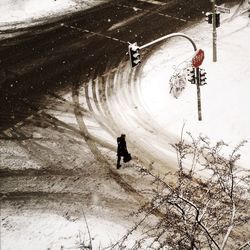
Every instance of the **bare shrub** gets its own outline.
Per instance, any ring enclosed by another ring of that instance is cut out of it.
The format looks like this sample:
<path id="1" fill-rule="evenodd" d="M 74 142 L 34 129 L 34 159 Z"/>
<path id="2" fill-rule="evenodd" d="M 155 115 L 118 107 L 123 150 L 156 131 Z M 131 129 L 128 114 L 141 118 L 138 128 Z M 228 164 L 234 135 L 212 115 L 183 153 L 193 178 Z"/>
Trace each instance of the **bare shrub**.
<path id="1" fill-rule="evenodd" d="M 185 142 L 182 135 L 180 142 L 172 145 L 176 151 L 177 155 L 178 169 L 173 175 L 169 173 L 165 176 L 159 176 L 152 171 L 154 170 L 141 167 L 137 168 L 144 176 L 152 179 L 152 185 L 149 197 L 150 201 L 142 207 L 134 214 L 139 218 L 134 227 L 118 242 L 111 247 L 111 249 L 174 249 L 182 250 L 193 249 L 246 249 L 249 245 L 249 179 L 250 181 L 249 172 L 240 168 L 237 163 L 240 158 L 240 150 L 246 141 L 243 141 L 238 145 L 228 154 L 229 148 L 227 144 L 222 141 L 212 144 L 208 138 L 200 136 L 195 140 L 189 132 L 188 134 L 191 139 L 191 143 Z M 132 235 L 141 232 L 136 242 L 129 246 L 130 239 Z"/>

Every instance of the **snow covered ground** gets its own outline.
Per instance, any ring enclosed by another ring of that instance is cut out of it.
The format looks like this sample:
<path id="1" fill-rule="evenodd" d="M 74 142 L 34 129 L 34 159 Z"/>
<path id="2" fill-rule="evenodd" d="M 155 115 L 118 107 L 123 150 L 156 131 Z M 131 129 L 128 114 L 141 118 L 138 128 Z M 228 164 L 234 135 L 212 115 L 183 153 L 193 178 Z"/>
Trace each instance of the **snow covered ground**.
<path id="1" fill-rule="evenodd" d="M 48 20 L 53 17 L 60 16 L 60 15 L 78 11 L 90 8 L 103 3 L 107 2 L 109 0 L 41 0 L 0 0 L 0 30 L 3 30 L 15 27 L 15 28 L 22 27 L 35 24 L 39 21 L 43 22 Z"/>
<path id="2" fill-rule="evenodd" d="M 11 230 L 4 231 L 4 237 L 2 240 L 2 250 L 12 250 L 16 249 L 20 250 L 47 249 L 53 249 L 57 250 L 64 249 L 64 250 L 71 249 L 80 249 L 81 244 L 87 247 L 91 243 L 95 250 L 96 249 L 113 244 L 116 240 L 121 238 L 126 231 L 126 225 L 120 225 L 111 221 L 106 220 L 100 217 L 96 217 L 88 216 L 86 220 L 82 219 L 78 219 L 71 221 L 61 216 L 48 213 L 40 214 L 42 213 L 33 213 L 32 215 L 28 214 L 24 214 L 21 216 L 12 216 L 5 220 L 5 225 L 13 225 L 15 228 L 14 232 L 9 228 Z M 88 233 L 88 229 L 90 231 L 91 241 Z M 16 239 L 14 241 L 10 239 Z"/>
<path id="3" fill-rule="evenodd" d="M 152 117 L 162 125 L 166 133 L 180 135 L 181 129 L 185 122 L 185 130 L 190 132 L 196 136 L 200 134 L 206 135 L 214 141 L 224 140 L 231 148 L 238 144 L 240 141 L 245 139 L 249 141 L 242 150 L 242 156 L 241 165 L 250 170 L 250 158 L 249 154 L 250 146 L 250 118 L 249 114 L 250 98 L 250 88 L 249 84 L 250 74 L 250 65 L 249 61 L 250 53 L 249 45 L 250 39 L 250 19 L 246 13 L 230 20 L 231 15 L 222 14 L 222 25 L 217 29 L 218 39 L 217 46 L 218 62 L 212 62 L 212 26 L 204 22 L 182 32 L 193 38 L 197 46 L 205 51 L 205 58 L 201 68 L 205 69 L 207 73 L 207 85 L 201 86 L 202 117 L 202 121 L 198 121 L 196 85 L 187 84 L 186 88 L 178 99 L 169 94 L 169 79 L 176 69 L 180 69 L 184 66 L 189 63 L 193 55 L 193 49 L 189 41 L 182 38 L 173 38 L 153 54 L 147 61 L 143 68 L 142 78 L 140 79 L 141 93 L 145 106 Z"/>
<path id="4" fill-rule="evenodd" d="M 243 139 L 250 139 L 250 119 L 248 111 L 250 102 L 250 92 L 249 88 L 250 68 L 249 58 L 250 54 L 249 42 L 250 32 L 250 20 L 246 13 L 230 19 L 223 13 L 224 20 L 218 30 L 218 62 L 212 63 L 212 37 L 211 26 L 204 22 L 182 31 L 194 39 L 198 47 L 205 51 L 205 60 L 202 66 L 207 72 L 207 85 L 201 87 L 203 121 L 197 121 L 197 114 L 196 87 L 189 83 L 180 97 L 176 99 L 170 95 L 168 82 L 175 69 L 190 61 L 193 55 L 192 46 L 183 38 L 172 39 L 158 50 L 144 63 L 139 71 L 138 80 L 133 86 L 139 90 L 140 96 L 140 101 L 135 109 L 142 117 L 144 113 L 140 113 L 142 107 L 145 112 L 145 119 L 149 117 L 152 128 L 145 129 L 140 127 L 139 118 L 131 110 L 124 108 L 124 118 L 126 122 L 122 119 L 117 119 L 117 126 L 132 135 L 139 137 L 139 143 L 155 149 L 153 154 L 157 155 L 157 149 L 162 152 L 167 163 L 174 156 L 174 152 L 169 153 L 170 159 L 161 145 L 168 144 L 167 138 L 178 137 L 185 121 L 185 131 L 189 131 L 196 135 L 202 133 L 216 141 L 222 139 L 229 143 L 232 147 Z M 27 211 L 12 214 L 8 211 L 3 211 L 2 230 L 1 228 L 2 250 L 60 249 L 61 244 L 66 250 L 80 243 L 79 233 L 83 237 L 88 239 L 88 233 L 84 220 L 76 217 L 66 219 L 56 214 L 39 212 L 31 214 Z M 85 211 L 95 249 L 100 245 L 104 246 L 120 238 L 122 234 L 126 232 L 127 225 L 118 220 L 119 214 L 108 219 L 90 213 L 90 211 Z M 250 158 L 248 153 L 250 149 L 250 142 L 242 150 L 242 158 L 241 165 L 249 169 Z M 76 1 L 59 1 L 65 5 L 55 3 L 60 10 L 69 6 L 73 6 Z M 119 192 L 111 187 L 106 190 L 106 194 L 117 198 Z M 57 148 L 65 142 L 56 133 L 52 135 L 58 137 L 53 147 Z M 70 139 L 65 144 L 65 155 L 61 156 L 58 152 L 58 157 L 73 157 L 67 150 Z M 116 100 L 110 100 L 110 107 L 114 106 L 113 115 L 116 116 L 120 110 L 115 110 Z M 13 15 L 9 20 L 14 22 L 18 21 Z M 80 155 L 81 151 L 74 148 L 76 155 Z M 122 169 L 121 173 L 128 174 L 128 169 Z M 114 93 L 118 96 L 123 95 L 121 87 L 120 92 Z M 74 142 L 72 147 L 80 148 L 81 142 L 77 146 Z M 36 2 L 35 0 L 24 2 L 30 4 Z M 37 12 L 41 16 L 46 12 Z M 91 155 L 90 151 L 85 155 Z M 74 159 L 70 159 L 71 165 Z M 21 9 L 17 7 L 17 12 Z M 65 122 L 67 118 L 62 118 Z M 154 122 L 162 126 L 155 125 Z M 158 128 L 162 130 L 155 131 Z"/>

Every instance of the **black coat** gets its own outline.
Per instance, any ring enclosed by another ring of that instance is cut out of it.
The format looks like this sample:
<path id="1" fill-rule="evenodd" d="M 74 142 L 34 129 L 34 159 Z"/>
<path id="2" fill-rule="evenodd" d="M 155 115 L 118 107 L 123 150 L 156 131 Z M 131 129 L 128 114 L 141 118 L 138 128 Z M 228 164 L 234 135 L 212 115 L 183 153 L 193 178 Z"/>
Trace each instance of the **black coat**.
<path id="1" fill-rule="evenodd" d="M 118 137 L 117 140 L 117 144 L 118 146 L 117 151 L 117 155 L 120 156 L 124 156 L 128 154 L 126 143 L 126 142 L 124 137 Z"/>

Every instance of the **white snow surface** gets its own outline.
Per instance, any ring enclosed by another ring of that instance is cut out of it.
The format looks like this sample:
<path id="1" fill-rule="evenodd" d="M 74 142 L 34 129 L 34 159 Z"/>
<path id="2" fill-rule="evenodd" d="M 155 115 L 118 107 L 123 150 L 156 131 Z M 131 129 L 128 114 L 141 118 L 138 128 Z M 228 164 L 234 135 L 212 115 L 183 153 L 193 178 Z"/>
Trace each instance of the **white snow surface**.
<path id="1" fill-rule="evenodd" d="M 34 20 L 43 19 L 42 21 L 48 20 L 50 17 L 59 16 L 68 13 L 90 8 L 108 1 L 106 0 L 0 0 L 0 28 L 7 25 L 8 27 L 12 24 L 18 25 L 22 24 L 28 25 L 33 24 Z"/>
<path id="2" fill-rule="evenodd" d="M 215 141 L 222 139 L 234 146 L 243 139 L 250 139 L 250 117 L 248 112 L 250 101 L 250 89 L 249 85 L 250 73 L 250 49 L 249 45 L 250 35 L 250 20 L 245 14 L 230 20 L 224 14 L 224 21 L 218 29 L 218 62 L 212 62 L 212 35 L 211 26 L 204 22 L 182 31 L 192 37 L 199 48 L 205 50 L 205 60 L 201 67 L 207 70 L 207 85 L 201 87 L 203 121 L 198 121 L 197 114 L 196 86 L 190 84 L 178 99 L 173 98 L 169 93 L 169 87 L 168 82 L 176 67 L 180 67 L 190 60 L 194 54 L 192 46 L 183 38 L 172 39 L 153 54 L 141 68 L 140 90 L 144 107 L 155 121 L 161 124 L 164 129 L 162 133 L 166 135 L 171 134 L 178 136 L 185 121 L 185 130 L 197 135 L 201 133 L 206 135 Z M 74 247 L 78 240 L 79 231 L 88 238 L 84 220 L 70 221 L 60 216 L 51 214 L 37 215 L 19 215 L 9 216 L 4 223 L 14 225 L 14 228 L 2 229 L 3 237 L 2 242 L 4 250 L 19 249 L 59 249 L 62 244 L 66 249 Z M 119 221 L 108 221 L 101 218 L 87 216 L 91 234 L 95 238 L 93 242 L 96 250 L 100 244 L 106 245 L 120 238 L 127 228 L 119 225 Z M 34 0 L 28 1 L 11 1 L 16 4 L 12 6 L 3 4 L 9 1 L 1 0 L 1 14 L 8 9 L 25 12 L 26 8 L 31 9 L 34 3 L 43 2 L 44 10 L 50 5 L 54 4 L 61 9 L 75 3 L 69 0 L 60 1 L 61 5 L 48 0 L 39 1 Z M 249 154 L 250 144 L 248 143 L 241 151 L 242 155 L 241 165 L 249 169 L 250 158 Z M 9 21 L 18 21 L 13 11 Z M 159 147 L 156 142 L 149 142 L 150 146 L 156 143 L 155 148 Z M 124 126 L 130 126 L 129 120 Z M 39 15 L 46 12 L 38 11 Z"/>
<path id="3" fill-rule="evenodd" d="M 3 222 L 7 225 L 10 224 L 15 226 L 15 233 L 11 230 L 6 230 L 5 235 L 2 239 L 2 250 L 30 250 L 37 249 L 35 250 L 56 249 L 79 249 L 80 244 L 84 243 L 87 247 L 90 243 L 88 229 L 91 236 L 91 243 L 94 249 L 98 249 L 112 244 L 126 232 L 126 228 L 124 226 L 105 220 L 100 217 L 94 217 L 88 216 L 86 221 L 83 219 L 74 221 L 70 221 L 61 216 L 50 214 L 34 214 L 33 215 L 27 214 L 20 216 L 12 216 Z M 10 238 L 16 240 L 9 240 Z"/>
<path id="4" fill-rule="evenodd" d="M 180 135 L 183 124 L 185 123 L 185 131 L 189 131 L 196 136 L 200 134 L 210 137 L 213 142 L 223 140 L 228 143 L 231 149 L 242 140 L 246 140 L 250 141 L 250 118 L 249 114 L 250 98 L 250 88 L 249 84 L 250 74 L 250 51 L 249 47 L 250 37 L 250 19 L 245 15 L 239 16 L 230 20 L 226 14 L 222 14 L 223 20 L 221 26 L 217 30 L 218 39 L 217 42 L 217 54 L 218 58 L 217 62 L 212 62 L 212 27 L 204 22 L 183 31 L 182 32 L 193 38 L 198 48 L 201 48 L 205 53 L 205 58 L 203 64 L 199 67 L 205 69 L 207 73 L 207 85 L 201 86 L 202 121 L 198 121 L 196 85 L 188 84 L 183 92 L 178 99 L 169 94 L 169 80 L 176 68 L 180 68 L 191 61 L 194 52 L 191 43 L 183 38 L 173 38 L 158 50 L 149 58 L 144 66 L 141 80 L 141 93 L 145 106 L 152 117 L 164 127 L 166 134 L 171 134 Z M 241 150 L 242 157 L 240 163 L 244 167 L 250 169 L 250 143 L 248 142 Z"/>

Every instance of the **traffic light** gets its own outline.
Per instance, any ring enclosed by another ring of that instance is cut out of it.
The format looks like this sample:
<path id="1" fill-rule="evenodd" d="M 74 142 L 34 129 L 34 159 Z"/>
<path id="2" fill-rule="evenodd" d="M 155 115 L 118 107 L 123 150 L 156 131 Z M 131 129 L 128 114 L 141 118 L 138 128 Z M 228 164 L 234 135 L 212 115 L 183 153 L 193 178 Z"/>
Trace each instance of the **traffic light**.
<path id="1" fill-rule="evenodd" d="M 206 76 L 207 72 L 206 74 L 205 69 L 199 69 L 200 83 L 200 85 L 204 85 L 207 84 L 206 79 L 207 79 Z"/>
<path id="2" fill-rule="evenodd" d="M 190 81 L 191 84 L 196 84 L 195 79 L 195 69 L 192 67 L 190 67 L 186 69 L 187 71 L 187 80 Z"/>
<path id="3" fill-rule="evenodd" d="M 138 47 L 136 42 L 132 44 L 129 44 L 128 48 L 129 50 L 129 54 L 130 60 L 132 67 L 134 67 L 138 65 L 138 64 L 142 62 L 140 60 L 139 45 Z"/>
<path id="4" fill-rule="evenodd" d="M 206 21 L 210 24 L 214 23 L 213 22 L 213 13 L 211 12 L 207 12 L 206 15 Z M 216 28 L 220 26 L 220 12 L 216 12 L 215 15 L 215 24 Z"/>
<path id="5" fill-rule="evenodd" d="M 216 12 L 215 19 L 216 27 L 219 27 L 220 25 L 220 12 Z"/>
<path id="6" fill-rule="evenodd" d="M 207 12 L 206 15 L 206 21 L 210 24 L 212 24 L 212 14 L 213 16 L 212 12 Z"/>

